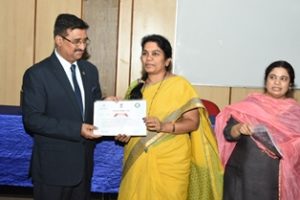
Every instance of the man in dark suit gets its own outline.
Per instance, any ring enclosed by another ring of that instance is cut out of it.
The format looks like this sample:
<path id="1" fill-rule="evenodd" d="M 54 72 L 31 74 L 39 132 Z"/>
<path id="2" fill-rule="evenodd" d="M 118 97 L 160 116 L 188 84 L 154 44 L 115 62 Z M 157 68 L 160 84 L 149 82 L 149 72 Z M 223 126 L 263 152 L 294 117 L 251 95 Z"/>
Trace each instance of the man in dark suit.
<path id="1" fill-rule="evenodd" d="M 23 122 L 26 129 L 33 137 L 34 142 L 31 165 L 31 175 L 33 180 L 34 190 L 34 199 L 41 200 L 54 200 L 58 199 L 81 200 L 90 199 L 91 180 L 93 169 L 94 140 L 100 137 L 93 134 L 93 105 L 94 101 L 101 98 L 101 93 L 97 68 L 89 62 L 82 59 L 89 41 L 87 34 L 88 24 L 74 15 L 68 14 L 60 14 L 56 20 L 54 28 L 54 36 L 55 48 L 53 53 L 47 58 L 29 68 L 25 73 L 23 79 L 21 104 L 23 116 Z M 74 71 L 69 68 L 73 65 Z"/>

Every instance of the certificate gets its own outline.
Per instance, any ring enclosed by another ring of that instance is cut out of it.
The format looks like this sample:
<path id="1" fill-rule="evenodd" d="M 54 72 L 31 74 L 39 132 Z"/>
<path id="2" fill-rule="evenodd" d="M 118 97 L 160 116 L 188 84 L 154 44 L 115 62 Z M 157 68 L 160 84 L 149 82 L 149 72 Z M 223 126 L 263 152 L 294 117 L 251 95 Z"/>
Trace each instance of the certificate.
<path id="1" fill-rule="evenodd" d="M 94 104 L 94 126 L 96 126 L 96 130 L 94 130 L 94 135 L 110 136 L 114 136 L 120 134 L 125 134 L 129 136 L 146 136 L 146 126 L 144 123 L 143 118 L 146 117 L 146 100 L 125 100 L 123 101 L 117 101 L 119 102 L 111 101 L 96 101 Z"/>
<path id="2" fill-rule="evenodd" d="M 275 154 L 278 158 L 282 158 L 282 154 L 279 148 L 276 144 L 274 140 L 266 127 L 262 125 L 258 125 L 253 128 L 253 132 L 252 137 L 258 141 L 266 148 Z"/>

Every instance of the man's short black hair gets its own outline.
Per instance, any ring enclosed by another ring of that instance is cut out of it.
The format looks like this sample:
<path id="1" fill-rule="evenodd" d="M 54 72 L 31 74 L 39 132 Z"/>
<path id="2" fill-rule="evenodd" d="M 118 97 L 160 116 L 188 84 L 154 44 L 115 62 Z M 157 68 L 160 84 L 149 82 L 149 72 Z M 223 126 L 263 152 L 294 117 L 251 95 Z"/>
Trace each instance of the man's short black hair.
<path id="1" fill-rule="evenodd" d="M 84 21 L 76 16 L 72 14 L 71 14 L 64 13 L 57 16 L 54 27 L 54 37 L 57 35 L 61 35 L 66 36 L 67 30 L 68 29 L 72 29 L 70 30 L 77 29 L 88 29 L 89 27 L 89 25 Z"/>

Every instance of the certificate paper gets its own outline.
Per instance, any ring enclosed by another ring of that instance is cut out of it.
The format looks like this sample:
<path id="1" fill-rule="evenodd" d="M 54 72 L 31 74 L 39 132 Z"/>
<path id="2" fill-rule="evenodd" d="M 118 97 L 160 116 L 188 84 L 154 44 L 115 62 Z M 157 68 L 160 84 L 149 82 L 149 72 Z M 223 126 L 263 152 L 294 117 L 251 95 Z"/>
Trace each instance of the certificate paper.
<path id="1" fill-rule="evenodd" d="M 262 125 L 258 125 L 253 128 L 253 132 L 252 137 L 258 141 L 263 145 L 277 156 L 277 157 L 282 158 L 282 154 L 279 148 L 276 144 L 274 140 L 266 127 Z"/>
<path id="2" fill-rule="evenodd" d="M 94 104 L 94 126 L 98 127 L 94 132 L 95 135 L 110 136 L 114 136 L 120 134 L 125 134 L 129 136 L 142 136 L 146 135 L 146 127 L 143 121 L 143 118 L 146 117 L 146 100 L 126 100 L 124 101 L 117 101 L 119 102 L 111 101 L 96 101 Z"/>

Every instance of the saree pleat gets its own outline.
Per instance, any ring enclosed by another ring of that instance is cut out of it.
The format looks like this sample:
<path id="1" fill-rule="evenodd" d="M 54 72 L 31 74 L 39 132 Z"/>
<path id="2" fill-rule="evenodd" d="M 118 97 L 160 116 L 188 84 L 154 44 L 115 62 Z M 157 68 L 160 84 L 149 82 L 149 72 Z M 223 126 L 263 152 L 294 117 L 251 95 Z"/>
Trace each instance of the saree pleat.
<path id="1" fill-rule="evenodd" d="M 190 175 L 189 195 L 188 199 L 195 200 L 201 199 L 216 200 L 221 200 L 223 192 L 223 168 L 218 157 L 217 144 L 212 131 L 211 126 L 207 126 L 207 124 L 210 124 L 207 117 L 207 112 L 204 112 L 204 110 L 200 110 L 200 125 L 198 130 L 191 133 L 192 149 L 192 163 Z"/>
<path id="2" fill-rule="evenodd" d="M 198 130 L 191 133 L 181 134 L 177 135 L 173 134 L 148 132 L 147 137 L 132 137 L 124 150 L 124 164 L 122 181 L 120 186 L 118 200 L 182 200 L 187 199 L 220 200 L 222 196 L 222 184 L 223 170 L 219 158 L 217 150 L 217 146 L 206 111 L 195 91 L 189 83 L 183 78 L 179 76 L 175 76 L 165 80 L 161 86 L 161 91 L 157 91 L 158 84 L 152 85 L 144 88 L 143 95 L 148 104 L 152 101 L 152 109 L 150 115 L 158 117 L 161 121 L 166 122 L 176 121 L 185 112 L 192 109 L 198 108 L 201 121 Z M 157 93 L 156 99 L 152 99 L 154 93 Z"/>

